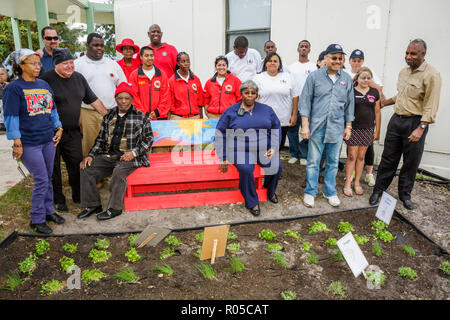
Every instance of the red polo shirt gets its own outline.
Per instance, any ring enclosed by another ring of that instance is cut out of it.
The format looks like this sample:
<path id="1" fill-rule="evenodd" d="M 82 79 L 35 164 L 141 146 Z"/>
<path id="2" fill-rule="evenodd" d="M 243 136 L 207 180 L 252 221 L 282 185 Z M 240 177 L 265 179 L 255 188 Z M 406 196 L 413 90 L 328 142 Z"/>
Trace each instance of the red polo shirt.
<path id="1" fill-rule="evenodd" d="M 198 106 L 203 106 L 203 91 L 201 82 L 198 77 L 194 75 L 190 72 L 188 82 L 181 78 L 178 73 L 175 72 L 173 76 L 169 79 L 170 95 L 170 104 L 171 108 L 170 110 L 172 114 L 188 118 L 200 114 L 201 110 Z"/>
<path id="2" fill-rule="evenodd" d="M 139 55 L 139 53 L 137 57 L 132 59 L 132 65 L 130 66 L 126 65 L 123 58 L 117 62 L 120 66 L 124 72 L 125 75 L 128 81 L 129 81 L 129 77 L 132 72 L 140 67 L 141 63 L 141 61 Z"/>
<path id="3" fill-rule="evenodd" d="M 152 48 L 151 43 L 148 46 L 154 50 L 154 54 L 155 58 L 154 61 L 154 65 L 164 72 L 165 72 L 169 80 L 175 72 L 176 60 L 178 53 L 177 49 L 173 46 L 164 42 L 161 47 L 157 49 Z"/>
<path id="4" fill-rule="evenodd" d="M 222 87 L 217 80 L 217 74 L 207 81 L 205 85 L 204 101 L 204 105 L 208 105 L 207 112 L 217 114 L 221 114 L 230 106 L 241 100 L 241 96 L 240 91 L 241 81 L 237 77 L 230 73 L 229 72 L 225 77 Z"/>

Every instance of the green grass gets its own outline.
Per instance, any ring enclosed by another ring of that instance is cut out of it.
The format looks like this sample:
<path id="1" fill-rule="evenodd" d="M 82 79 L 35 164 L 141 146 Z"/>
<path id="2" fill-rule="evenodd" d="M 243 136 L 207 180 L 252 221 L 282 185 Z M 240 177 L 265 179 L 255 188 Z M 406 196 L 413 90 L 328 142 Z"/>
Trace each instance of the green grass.
<path id="1" fill-rule="evenodd" d="M 54 294 L 57 293 L 63 289 L 63 283 L 57 280 L 52 280 L 45 283 L 43 280 L 41 283 L 41 289 L 40 294 L 44 296 L 46 295 L 49 296 Z"/>
<path id="2" fill-rule="evenodd" d="M 372 244 L 372 251 L 376 256 L 381 257 L 382 255 L 382 248 L 377 240 L 375 240 Z"/>
<path id="3" fill-rule="evenodd" d="M 132 268 L 124 268 L 117 273 L 112 275 L 112 277 L 114 277 L 118 279 L 120 283 L 135 283 L 139 281 L 139 277 L 135 274 Z"/>
<path id="4" fill-rule="evenodd" d="M 310 264 L 317 264 L 318 262 L 318 260 L 316 255 L 312 250 L 307 256 L 307 262 Z"/>
<path id="5" fill-rule="evenodd" d="M 283 300 L 294 300 L 296 297 L 296 292 L 288 290 L 284 291 L 283 290 L 280 294 Z"/>
<path id="6" fill-rule="evenodd" d="M 214 278 L 215 278 L 215 271 L 213 267 L 208 263 L 204 262 L 200 262 L 195 265 L 196 269 L 201 273 L 204 278 L 210 280 Z"/>
<path id="7" fill-rule="evenodd" d="M 174 255 L 175 255 L 175 249 L 170 247 L 165 247 L 160 253 L 160 260 L 164 260 Z"/>
<path id="8" fill-rule="evenodd" d="M 230 270 L 235 273 L 238 272 L 242 272 L 244 269 L 245 271 L 245 266 L 239 258 L 235 255 L 230 255 L 229 258 L 230 266 Z"/>
<path id="9" fill-rule="evenodd" d="M 331 292 L 336 295 L 343 297 L 345 297 L 345 293 L 347 290 L 347 288 L 343 286 L 341 282 L 339 281 L 333 281 L 328 288 L 328 291 Z"/>
<path id="10" fill-rule="evenodd" d="M 406 245 L 402 245 L 401 248 L 404 252 L 405 252 L 410 256 L 415 257 L 416 255 L 415 250 L 411 247 Z"/>
<path id="11" fill-rule="evenodd" d="M 157 272 L 156 273 L 165 275 L 170 276 L 173 274 L 173 269 L 168 263 L 164 262 L 162 262 L 161 265 L 157 265 L 153 267 L 153 271 Z"/>
<path id="12" fill-rule="evenodd" d="M 1 215 L 21 215 L 25 217 L 29 217 L 29 213 L 31 209 L 31 197 L 33 186 L 33 180 L 30 174 L 27 178 L 17 184 L 9 189 L 6 193 L 0 196 L 0 211 Z"/>
<path id="13" fill-rule="evenodd" d="M 20 275 L 17 271 L 13 271 L 9 273 L 5 282 L 6 286 L 1 289 L 12 291 L 14 291 L 16 287 L 17 287 L 24 283 L 24 280 L 21 279 Z"/>
<path id="14" fill-rule="evenodd" d="M 287 264 L 285 259 L 283 255 L 279 252 L 275 251 L 276 252 L 272 252 L 271 257 L 272 260 L 278 264 L 285 268 L 287 268 Z"/>
<path id="15" fill-rule="evenodd" d="M 399 267 L 398 271 L 398 275 L 401 277 L 409 279 L 413 281 L 417 281 L 418 280 L 418 276 L 416 272 L 416 271 L 409 267 L 401 266 L 403 267 Z"/>

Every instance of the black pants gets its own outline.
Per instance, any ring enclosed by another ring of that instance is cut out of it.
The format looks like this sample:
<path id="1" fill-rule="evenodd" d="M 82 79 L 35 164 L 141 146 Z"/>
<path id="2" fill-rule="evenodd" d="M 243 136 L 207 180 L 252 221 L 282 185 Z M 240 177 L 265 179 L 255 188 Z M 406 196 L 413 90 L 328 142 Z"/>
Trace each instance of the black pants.
<path id="1" fill-rule="evenodd" d="M 411 199 L 411 192 L 414 185 L 416 173 L 422 158 L 424 148 L 424 144 L 428 128 L 425 129 L 420 140 L 416 142 L 409 142 L 408 137 L 420 125 L 421 116 L 412 116 L 408 117 L 395 114 L 390 118 L 384 143 L 384 148 L 381 161 L 378 170 L 374 192 L 381 192 L 387 190 L 395 175 L 401 156 L 403 156 L 403 165 L 400 171 L 398 186 L 398 197 L 402 201 Z"/>
<path id="2" fill-rule="evenodd" d="M 365 154 L 365 160 L 364 158 L 365 164 L 365 165 L 369 166 L 373 166 L 374 162 L 374 148 L 372 143 L 368 148 Z"/>
<path id="3" fill-rule="evenodd" d="M 62 183 L 60 163 L 62 158 L 66 164 L 66 168 L 68 172 L 69 184 L 72 190 L 72 200 L 78 204 L 80 201 L 80 163 L 82 160 L 82 148 L 81 139 L 69 139 L 59 143 L 56 149 L 52 179 L 54 198 L 54 204 L 64 204 L 66 200 L 62 190 Z"/>
<path id="4" fill-rule="evenodd" d="M 285 146 L 286 138 L 288 130 L 291 127 L 287 126 L 283 126 L 285 127 L 281 127 L 281 136 L 282 134 L 281 138 L 280 149 Z"/>

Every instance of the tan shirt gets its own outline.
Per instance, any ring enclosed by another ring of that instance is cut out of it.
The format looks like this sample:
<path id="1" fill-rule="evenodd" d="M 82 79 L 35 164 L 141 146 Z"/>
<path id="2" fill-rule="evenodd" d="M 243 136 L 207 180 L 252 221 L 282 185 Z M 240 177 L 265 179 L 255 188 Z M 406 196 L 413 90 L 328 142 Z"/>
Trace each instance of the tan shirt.
<path id="1" fill-rule="evenodd" d="M 420 67 L 413 71 L 412 72 L 409 66 L 400 71 L 397 84 L 398 94 L 392 98 L 395 103 L 394 110 L 397 115 L 422 115 L 421 121 L 430 123 L 434 123 L 439 104 L 441 85 L 441 78 L 440 74 L 435 68 L 424 61 Z"/>

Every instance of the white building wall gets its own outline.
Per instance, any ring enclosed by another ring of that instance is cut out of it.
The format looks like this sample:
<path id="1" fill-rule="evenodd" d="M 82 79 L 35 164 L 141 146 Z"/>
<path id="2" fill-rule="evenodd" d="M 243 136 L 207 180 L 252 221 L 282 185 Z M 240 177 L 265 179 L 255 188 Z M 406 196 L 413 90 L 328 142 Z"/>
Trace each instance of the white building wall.
<path id="1" fill-rule="evenodd" d="M 339 2 L 332 0 L 271 0 L 271 38 L 276 44 L 285 65 L 291 64 L 298 59 L 297 47 L 299 40 L 308 39 L 312 45 L 310 60 L 315 61 L 320 53 L 331 43 L 340 43 L 349 57 L 351 51 L 357 48 L 365 52 L 365 65 L 373 69 L 384 83 L 384 92 L 387 99 L 395 94 L 398 73 L 405 65 L 404 54 L 409 41 L 415 38 L 422 38 L 429 44 L 426 60 L 441 71 L 443 87 L 441 93 L 441 101 L 436 124 L 431 125 L 426 141 L 421 167 L 450 179 L 450 131 L 446 122 L 450 120 L 450 94 L 446 88 L 450 80 L 450 61 L 445 57 L 450 50 L 450 0 L 429 0 L 425 2 L 421 0 L 343 0 Z M 226 17 L 225 0 L 115 0 L 115 13 L 116 35 L 119 42 L 126 37 L 132 38 L 140 46 L 149 44 L 147 33 L 149 25 L 156 23 L 161 26 L 163 33 L 163 40 L 173 45 L 179 50 L 190 53 L 192 69 L 200 78 L 203 84 L 212 76 L 214 57 L 225 53 L 225 39 Z M 393 112 L 391 107 L 387 107 L 382 110 L 382 135 L 379 143 L 376 143 L 376 163 L 380 160 L 387 123 Z"/>

